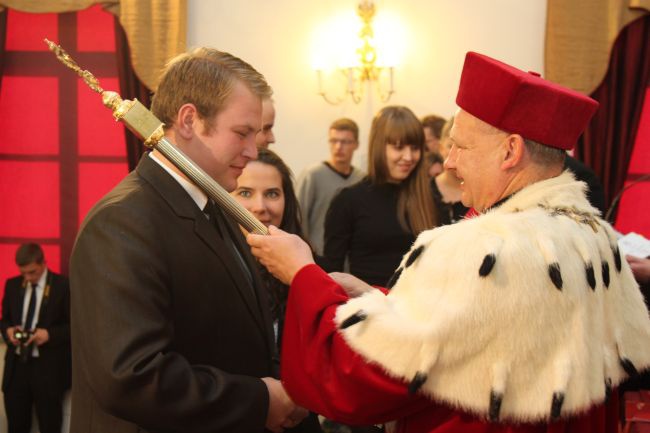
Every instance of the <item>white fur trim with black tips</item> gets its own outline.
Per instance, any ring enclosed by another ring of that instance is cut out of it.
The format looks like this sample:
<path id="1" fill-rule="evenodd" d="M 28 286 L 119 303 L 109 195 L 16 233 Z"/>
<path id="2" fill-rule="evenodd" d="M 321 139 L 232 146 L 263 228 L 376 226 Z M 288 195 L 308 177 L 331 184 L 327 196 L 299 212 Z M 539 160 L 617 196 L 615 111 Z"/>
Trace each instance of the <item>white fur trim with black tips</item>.
<path id="1" fill-rule="evenodd" d="M 411 382 L 412 388 L 455 407 L 493 419 L 516 421 L 540 421 L 576 414 L 605 399 L 609 387 L 618 385 L 630 373 L 650 366 L 650 321 L 644 301 L 627 263 L 621 259 L 611 227 L 595 216 L 597 212 L 584 197 L 585 185 L 566 172 L 559 176 L 536 183 L 515 194 L 500 206 L 478 217 L 422 233 L 400 263 L 401 274 L 387 297 L 376 290 L 338 307 L 336 318 L 337 326 L 358 312 L 364 317 L 341 330 L 348 344 L 367 359 L 383 367 L 389 375 Z"/>

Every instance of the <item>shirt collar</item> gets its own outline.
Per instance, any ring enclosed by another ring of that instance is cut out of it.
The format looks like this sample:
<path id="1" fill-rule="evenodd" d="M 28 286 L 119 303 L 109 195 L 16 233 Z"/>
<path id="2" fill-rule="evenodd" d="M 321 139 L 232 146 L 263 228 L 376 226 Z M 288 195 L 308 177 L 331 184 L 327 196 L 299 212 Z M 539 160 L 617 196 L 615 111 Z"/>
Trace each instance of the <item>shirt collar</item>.
<path id="1" fill-rule="evenodd" d="M 153 159 L 157 163 L 175 179 L 183 188 L 190 196 L 200 209 L 203 210 L 208 202 L 208 198 L 206 194 L 197 186 L 181 176 L 162 162 L 162 161 L 155 156 L 153 152 L 149 152 L 149 157 Z"/>

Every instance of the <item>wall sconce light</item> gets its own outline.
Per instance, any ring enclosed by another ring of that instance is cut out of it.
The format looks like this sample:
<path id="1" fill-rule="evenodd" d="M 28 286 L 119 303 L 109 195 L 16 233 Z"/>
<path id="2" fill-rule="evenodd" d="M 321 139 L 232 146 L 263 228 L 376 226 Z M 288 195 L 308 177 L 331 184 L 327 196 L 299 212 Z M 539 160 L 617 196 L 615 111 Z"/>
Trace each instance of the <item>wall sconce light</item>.
<path id="1" fill-rule="evenodd" d="M 357 15 L 361 18 L 362 26 L 358 34 L 361 43 L 355 51 L 355 64 L 337 68 L 339 73 L 343 74 L 346 87 L 343 96 L 333 97 L 329 96 L 324 88 L 322 69 L 317 68 L 318 94 L 322 96 L 326 102 L 335 105 L 342 103 L 348 95 L 357 105 L 361 100 L 366 86 L 373 82 L 382 102 L 388 102 L 394 91 L 394 66 L 380 66 L 377 62 L 378 54 L 372 22 L 376 12 L 374 2 L 367 0 L 362 0 L 357 7 Z M 388 89 L 382 89 L 382 81 L 388 81 Z M 385 73 L 389 74 L 387 78 L 381 79 Z"/>

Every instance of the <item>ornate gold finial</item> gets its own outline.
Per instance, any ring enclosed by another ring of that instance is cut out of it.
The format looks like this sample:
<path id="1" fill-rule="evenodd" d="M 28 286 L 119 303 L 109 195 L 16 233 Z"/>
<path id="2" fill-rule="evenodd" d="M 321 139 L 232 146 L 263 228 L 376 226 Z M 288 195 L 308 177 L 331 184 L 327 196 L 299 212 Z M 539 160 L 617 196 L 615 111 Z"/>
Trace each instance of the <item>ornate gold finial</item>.
<path id="1" fill-rule="evenodd" d="M 164 134 L 161 121 L 156 118 L 149 110 L 136 99 L 132 100 L 123 100 L 118 93 L 111 91 L 107 91 L 101 88 L 97 79 L 93 74 L 86 70 L 82 70 L 78 65 L 62 47 L 46 39 L 45 40 L 48 46 L 61 62 L 79 75 L 91 89 L 101 94 L 103 103 L 106 107 L 110 108 L 115 119 L 122 122 L 137 136 L 143 140 L 148 147 L 152 147 L 162 139 Z"/>
<path id="2" fill-rule="evenodd" d="M 93 74 L 87 70 L 82 70 L 78 65 L 62 47 L 46 39 L 43 39 L 49 48 L 62 63 L 77 73 L 92 90 L 101 94 L 104 90 L 100 87 L 99 82 Z"/>

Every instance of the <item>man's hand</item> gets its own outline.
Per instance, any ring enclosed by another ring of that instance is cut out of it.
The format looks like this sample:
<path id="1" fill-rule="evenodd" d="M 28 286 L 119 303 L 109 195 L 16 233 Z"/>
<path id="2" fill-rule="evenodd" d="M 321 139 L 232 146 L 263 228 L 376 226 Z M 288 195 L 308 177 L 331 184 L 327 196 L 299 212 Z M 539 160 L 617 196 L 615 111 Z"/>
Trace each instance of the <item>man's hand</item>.
<path id="1" fill-rule="evenodd" d="M 14 346 L 18 346 L 20 343 L 15 337 L 15 331 L 18 330 L 22 330 L 21 327 L 9 327 L 6 329 L 6 333 L 9 340 Z"/>
<path id="2" fill-rule="evenodd" d="M 269 236 L 250 234 L 247 237 L 247 241 L 251 248 L 252 254 L 277 278 L 285 284 L 290 284 L 297 272 L 303 267 L 314 262 L 310 247 L 297 235 L 289 234 L 273 226 L 269 226 Z"/>
<path id="3" fill-rule="evenodd" d="M 36 346 L 40 346 L 49 341 L 49 333 L 46 329 L 40 328 L 36 328 L 31 336 L 27 342 L 27 346 L 28 345 L 35 342 Z"/>
<path id="4" fill-rule="evenodd" d="M 296 405 L 287 394 L 282 384 L 279 380 L 270 377 L 261 378 L 267 387 L 269 394 L 269 408 L 266 423 L 266 428 L 275 433 L 281 433 L 284 429 L 293 427 L 300 423 L 308 414 L 306 410 Z"/>
<path id="5" fill-rule="evenodd" d="M 337 272 L 333 272 L 328 274 L 333 280 L 343 288 L 349 297 L 357 297 L 362 295 L 374 289 L 373 287 L 356 277 L 350 274 Z"/>
<path id="6" fill-rule="evenodd" d="M 630 266 L 635 278 L 639 284 L 644 284 L 650 282 L 650 258 L 640 258 L 633 256 L 627 255 L 626 258 Z"/>

